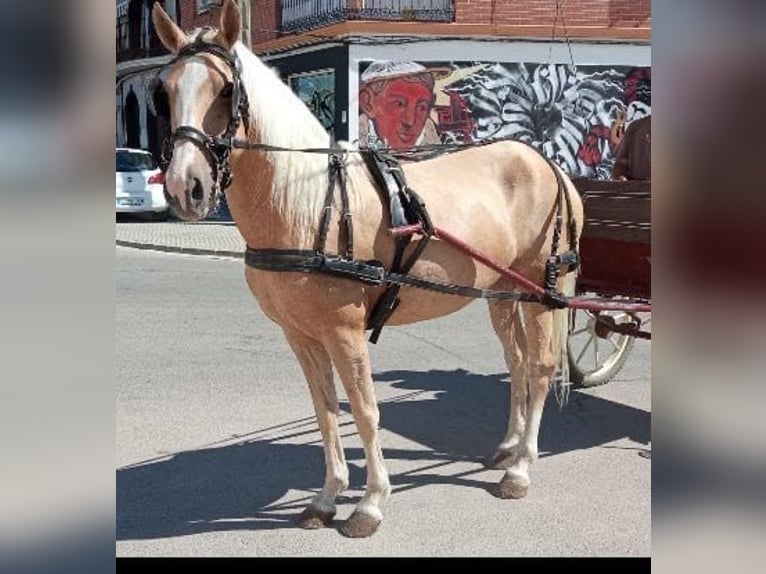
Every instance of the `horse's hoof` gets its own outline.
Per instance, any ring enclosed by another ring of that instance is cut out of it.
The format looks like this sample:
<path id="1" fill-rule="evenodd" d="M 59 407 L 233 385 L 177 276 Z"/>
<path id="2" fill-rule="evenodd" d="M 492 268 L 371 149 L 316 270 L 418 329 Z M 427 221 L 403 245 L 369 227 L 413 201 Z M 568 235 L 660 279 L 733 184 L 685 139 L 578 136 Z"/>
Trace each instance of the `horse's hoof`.
<path id="1" fill-rule="evenodd" d="M 319 529 L 332 525 L 335 512 L 325 511 L 320 510 L 312 506 L 307 506 L 300 515 L 298 519 L 298 523 L 301 528 L 308 529 Z"/>
<path id="2" fill-rule="evenodd" d="M 340 533 L 349 538 L 362 538 L 371 536 L 376 532 L 380 524 L 381 520 L 362 512 L 355 511 L 343 525 L 339 529 Z"/>
<path id="3" fill-rule="evenodd" d="M 498 470 L 507 469 L 515 463 L 518 457 L 518 452 L 514 449 L 510 449 L 508 450 L 498 450 L 485 462 L 485 466 L 490 469 Z"/>
<path id="4" fill-rule="evenodd" d="M 496 489 L 496 495 L 502 499 L 517 499 L 524 498 L 527 494 L 530 483 L 529 479 L 520 475 L 512 475 L 506 474 L 497 486 Z"/>

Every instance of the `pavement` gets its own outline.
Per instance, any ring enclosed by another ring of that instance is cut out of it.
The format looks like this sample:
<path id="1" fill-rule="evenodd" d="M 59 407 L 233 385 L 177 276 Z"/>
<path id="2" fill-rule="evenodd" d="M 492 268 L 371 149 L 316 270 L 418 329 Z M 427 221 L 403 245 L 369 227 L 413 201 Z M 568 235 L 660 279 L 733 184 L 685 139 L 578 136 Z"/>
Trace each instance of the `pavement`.
<path id="1" fill-rule="evenodd" d="M 244 257 L 245 243 L 234 223 L 230 221 L 211 221 L 185 222 L 172 220 L 167 222 L 146 222 L 118 218 L 116 225 L 116 244 L 121 246 L 159 251 L 204 255 L 213 255 L 235 257 Z"/>

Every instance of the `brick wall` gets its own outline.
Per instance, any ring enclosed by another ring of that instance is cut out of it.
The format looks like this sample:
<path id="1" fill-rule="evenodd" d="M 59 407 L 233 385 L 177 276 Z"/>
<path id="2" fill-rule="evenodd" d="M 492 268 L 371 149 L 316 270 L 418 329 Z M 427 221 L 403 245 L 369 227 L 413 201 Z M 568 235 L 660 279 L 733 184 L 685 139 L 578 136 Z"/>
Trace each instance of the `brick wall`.
<path id="1" fill-rule="evenodd" d="M 266 41 L 277 37 L 280 0 L 251 0 L 251 26 L 253 43 Z M 202 26 L 218 26 L 219 22 L 220 7 L 216 6 L 205 12 L 197 14 L 197 0 L 180 0 L 180 24 L 183 30 L 189 31 Z"/>
<path id="2" fill-rule="evenodd" d="M 281 23 L 280 0 L 252 0 L 252 18 L 253 44 L 255 44 L 276 38 L 278 35 L 277 31 L 280 27 Z"/>
<path id="3" fill-rule="evenodd" d="M 201 14 L 197 14 L 197 4 L 196 0 L 180 0 L 180 7 L 179 24 L 184 31 L 190 31 L 198 27 L 207 26 L 217 26 L 219 19 L 219 8 L 213 8 L 208 11 Z"/>
<path id="4" fill-rule="evenodd" d="M 528 25 L 551 25 L 556 15 L 556 0 L 455 0 L 456 22 L 468 24 Z M 651 0 L 567 0 L 560 3 L 567 26 L 612 26 L 629 27 L 648 26 L 651 22 Z"/>
<path id="5" fill-rule="evenodd" d="M 556 0 L 455 0 L 455 22 L 461 24 L 489 24 L 515 26 L 552 26 L 556 13 Z M 567 27 L 626 28 L 651 28 L 651 0 L 559 0 Z M 251 0 L 251 22 L 252 40 L 254 47 L 280 37 L 281 15 L 281 0 Z M 206 12 L 197 14 L 197 0 L 179 0 L 179 19 L 182 28 L 187 31 L 205 25 L 218 26 L 220 9 L 217 5 Z M 564 22 L 560 17 L 556 27 L 563 32 Z M 359 0 L 348 0 L 351 5 Z"/>

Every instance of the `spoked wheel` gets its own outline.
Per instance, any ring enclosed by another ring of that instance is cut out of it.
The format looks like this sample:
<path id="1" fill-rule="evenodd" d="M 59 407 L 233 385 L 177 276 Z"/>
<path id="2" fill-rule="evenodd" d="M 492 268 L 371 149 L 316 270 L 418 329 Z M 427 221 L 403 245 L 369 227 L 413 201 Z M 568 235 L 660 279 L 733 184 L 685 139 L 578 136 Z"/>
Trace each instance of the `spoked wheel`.
<path id="1" fill-rule="evenodd" d="M 614 332 L 608 329 L 608 325 L 613 324 L 619 325 L 635 323 L 635 318 L 626 312 L 616 311 L 600 311 L 601 321 L 594 312 L 580 309 L 572 309 L 571 324 L 572 328 L 567 345 L 571 381 L 580 387 L 591 387 L 605 384 L 618 374 L 626 362 L 635 341 L 633 336 Z"/>

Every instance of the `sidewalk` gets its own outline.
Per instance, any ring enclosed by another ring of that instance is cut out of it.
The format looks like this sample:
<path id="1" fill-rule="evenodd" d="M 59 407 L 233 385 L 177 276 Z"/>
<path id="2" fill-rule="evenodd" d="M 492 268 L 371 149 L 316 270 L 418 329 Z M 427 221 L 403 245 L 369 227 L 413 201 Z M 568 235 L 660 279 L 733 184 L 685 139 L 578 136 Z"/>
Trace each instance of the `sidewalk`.
<path id="1" fill-rule="evenodd" d="M 116 223 L 116 244 L 121 246 L 144 249 L 202 255 L 216 255 L 242 258 L 245 250 L 245 243 L 233 222 L 215 221 L 185 222 L 176 221 L 162 222 L 125 221 Z"/>

